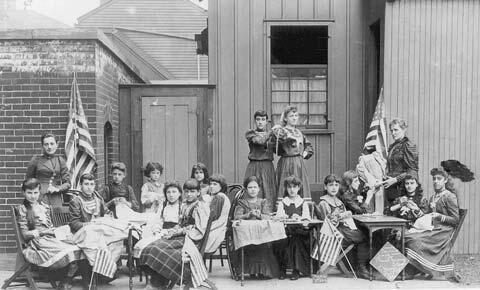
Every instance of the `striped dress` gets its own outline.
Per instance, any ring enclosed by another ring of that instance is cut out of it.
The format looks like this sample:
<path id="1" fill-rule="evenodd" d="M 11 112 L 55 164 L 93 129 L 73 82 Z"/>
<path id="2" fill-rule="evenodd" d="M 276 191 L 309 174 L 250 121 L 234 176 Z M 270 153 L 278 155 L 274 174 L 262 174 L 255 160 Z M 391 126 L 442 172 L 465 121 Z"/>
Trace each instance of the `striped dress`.
<path id="1" fill-rule="evenodd" d="M 72 262 L 78 260 L 82 259 L 83 255 L 79 247 L 59 240 L 55 236 L 49 235 L 35 237 L 35 231 L 40 231 L 38 232 L 54 228 L 50 218 L 50 207 L 46 204 L 41 202 L 32 206 L 34 217 L 34 224 L 29 224 L 27 220 L 27 209 L 24 204 L 17 207 L 18 217 L 18 223 L 23 237 L 26 243 L 26 247 L 23 251 L 25 257 L 28 262 L 41 267 L 47 267 L 53 269 L 57 269 L 65 267 Z"/>

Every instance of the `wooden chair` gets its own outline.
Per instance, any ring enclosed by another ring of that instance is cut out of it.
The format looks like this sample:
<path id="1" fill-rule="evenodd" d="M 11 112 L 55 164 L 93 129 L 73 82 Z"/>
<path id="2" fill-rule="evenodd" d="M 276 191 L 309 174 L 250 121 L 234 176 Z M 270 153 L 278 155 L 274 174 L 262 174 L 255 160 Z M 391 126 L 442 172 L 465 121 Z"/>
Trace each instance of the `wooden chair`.
<path id="1" fill-rule="evenodd" d="M 459 232 L 461 229 L 468 211 L 467 209 L 459 209 L 459 222 L 453 233 L 451 237 L 450 244 L 451 242 L 451 247 L 453 247 L 455 243 L 458 236 Z"/>
<path id="2" fill-rule="evenodd" d="M 70 213 L 69 212 L 69 207 L 61 206 L 63 207 L 51 207 L 50 211 L 51 219 L 52 223 L 54 227 L 58 227 L 66 225 L 68 226 Z"/>
<path id="3" fill-rule="evenodd" d="M 238 200 L 243 197 L 244 189 L 241 184 L 232 184 L 228 185 L 226 194 L 230 200 L 231 206 L 229 211 L 226 236 L 230 233 L 227 232 L 231 231 L 231 220 L 232 222 L 235 207 Z M 219 254 L 215 255 L 216 252 L 204 254 L 204 258 L 209 260 L 209 274 L 212 270 L 212 259 L 220 259 L 221 264 L 222 268 L 224 265 L 224 259 L 227 260 L 231 271 L 232 272 L 231 264 L 229 258 L 229 252 L 227 248 L 226 237 L 220 245 L 218 249 Z M 225 254 L 222 252 L 225 251 Z"/>
<path id="4" fill-rule="evenodd" d="M 26 260 L 22 250 L 26 247 L 26 243 L 21 232 L 20 228 L 18 224 L 18 214 L 16 206 L 11 206 L 12 222 L 14 229 L 15 236 L 17 244 L 17 254 L 16 269 L 14 274 L 3 283 L 2 289 L 5 289 L 9 287 L 16 287 L 24 285 L 28 285 L 32 289 L 36 290 L 37 288 L 36 281 L 41 282 L 45 282 L 50 283 L 53 288 L 57 288 L 57 284 L 53 279 L 49 279 L 48 275 L 39 275 L 34 266 Z"/>

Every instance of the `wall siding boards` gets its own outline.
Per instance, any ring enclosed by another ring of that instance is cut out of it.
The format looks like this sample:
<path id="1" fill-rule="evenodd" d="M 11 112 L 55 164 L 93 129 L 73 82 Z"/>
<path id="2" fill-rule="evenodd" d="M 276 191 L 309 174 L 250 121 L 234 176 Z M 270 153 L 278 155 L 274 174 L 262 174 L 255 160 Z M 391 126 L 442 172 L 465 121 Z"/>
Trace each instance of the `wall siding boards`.
<path id="1" fill-rule="evenodd" d="M 479 93 L 479 64 L 480 39 L 479 24 L 480 2 L 471 0 L 458 1 L 454 0 L 437 1 L 433 0 L 404 0 L 400 1 L 387 2 L 385 19 L 385 49 L 384 68 L 385 80 L 384 84 L 387 115 L 389 120 L 395 117 L 404 118 L 409 124 L 407 134 L 418 146 L 420 154 L 420 180 L 428 197 L 433 191 L 429 169 L 440 166 L 440 161 L 448 159 L 457 159 L 477 173 L 480 169 L 480 155 L 476 152 L 480 143 L 480 117 L 477 113 L 480 108 Z M 459 185 L 458 195 L 460 207 L 468 209 L 468 214 L 454 249 L 455 253 L 476 254 L 480 253 L 480 227 L 478 226 L 480 202 L 475 189 L 480 184 L 476 181 Z"/>

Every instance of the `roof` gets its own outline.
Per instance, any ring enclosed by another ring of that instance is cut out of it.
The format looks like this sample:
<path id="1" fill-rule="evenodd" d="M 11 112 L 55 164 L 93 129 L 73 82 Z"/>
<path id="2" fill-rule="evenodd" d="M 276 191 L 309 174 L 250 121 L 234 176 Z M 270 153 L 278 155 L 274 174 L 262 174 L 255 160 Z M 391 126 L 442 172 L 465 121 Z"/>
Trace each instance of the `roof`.
<path id="1" fill-rule="evenodd" d="M 149 83 L 151 79 L 168 79 L 170 75 L 166 70 L 161 67 L 150 66 L 141 55 L 131 49 L 121 45 L 112 36 L 108 36 L 100 30 L 96 29 L 82 29 L 76 28 L 60 29 L 56 29 L 32 29 L 16 30 L 0 31 L 0 40 L 86 40 L 93 40 L 98 41 L 113 53 L 117 57 L 144 82 Z"/>
<path id="2" fill-rule="evenodd" d="M 97 8 L 78 18 L 78 22 L 77 27 L 91 27 L 106 28 L 121 27 L 148 32 L 163 33 L 192 38 L 194 34 L 200 33 L 207 25 L 207 19 L 208 15 L 207 11 L 188 0 L 110 0 Z"/>
<path id="3" fill-rule="evenodd" d="M 0 10 L 0 30 L 27 29 L 34 29 L 63 28 L 71 28 L 71 27 L 61 22 L 32 10 Z"/>

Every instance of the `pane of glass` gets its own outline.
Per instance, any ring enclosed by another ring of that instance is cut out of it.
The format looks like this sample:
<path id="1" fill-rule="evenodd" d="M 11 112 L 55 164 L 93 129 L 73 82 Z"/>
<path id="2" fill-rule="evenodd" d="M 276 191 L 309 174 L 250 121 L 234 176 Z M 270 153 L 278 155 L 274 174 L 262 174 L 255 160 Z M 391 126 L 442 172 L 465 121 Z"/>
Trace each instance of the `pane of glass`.
<path id="1" fill-rule="evenodd" d="M 272 91 L 282 90 L 287 91 L 289 90 L 288 78 L 281 78 L 273 79 L 272 77 Z"/>
<path id="2" fill-rule="evenodd" d="M 272 126 L 280 123 L 280 115 L 278 114 L 274 115 L 272 115 Z"/>
<path id="3" fill-rule="evenodd" d="M 327 112 L 326 103 L 310 103 L 309 106 L 310 110 L 310 114 L 325 114 L 325 116 Z"/>
<path id="4" fill-rule="evenodd" d="M 289 92 L 272 92 L 272 102 L 278 103 L 279 102 L 287 102 L 288 104 L 289 98 Z"/>
<path id="5" fill-rule="evenodd" d="M 325 91 L 326 89 L 326 78 L 320 79 L 322 78 L 313 78 L 315 79 L 311 79 L 309 83 L 309 89 L 312 90 L 321 90 Z"/>
<path id="6" fill-rule="evenodd" d="M 305 91 L 307 90 L 308 82 L 306 79 L 291 79 L 290 84 L 290 90 L 293 91 Z"/>
<path id="7" fill-rule="evenodd" d="M 299 115 L 306 115 L 308 111 L 308 104 L 306 103 L 293 103 L 292 101 L 291 105 L 296 107 L 298 111 Z"/>
<path id="8" fill-rule="evenodd" d="M 291 92 L 291 102 L 299 103 L 301 102 L 306 103 L 308 101 L 307 96 L 307 92 L 305 91 L 301 92 Z"/>
<path id="9" fill-rule="evenodd" d="M 272 114 L 281 114 L 286 106 L 288 106 L 288 103 L 272 103 Z"/>
<path id="10" fill-rule="evenodd" d="M 319 125 L 326 126 L 326 116 L 324 115 L 310 115 L 309 118 L 309 125 Z"/>
<path id="11" fill-rule="evenodd" d="M 310 97 L 309 101 L 312 102 L 326 102 L 327 98 L 327 94 L 326 92 L 310 91 Z"/>
<path id="12" fill-rule="evenodd" d="M 303 126 L 308 125 L 308 119 L 306 114 L 300 114 L 298 120 L 298 125 L 299 125 Z"/>

